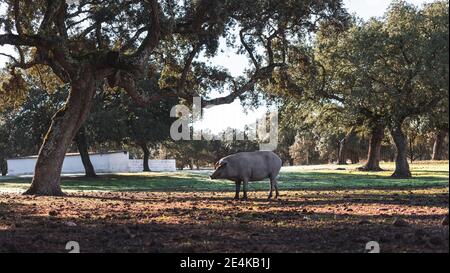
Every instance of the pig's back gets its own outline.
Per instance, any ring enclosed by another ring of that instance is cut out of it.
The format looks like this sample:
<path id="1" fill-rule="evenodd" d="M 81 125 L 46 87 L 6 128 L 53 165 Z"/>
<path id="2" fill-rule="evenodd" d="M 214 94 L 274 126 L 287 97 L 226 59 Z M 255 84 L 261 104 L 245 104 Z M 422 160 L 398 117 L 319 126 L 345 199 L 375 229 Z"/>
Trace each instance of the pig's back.
<path id="1" fill-rule="evenodd" d="M 270 151 L 256 151 L 254 152 L 243 152 L 235 154 L 231 156 L 233 161 L 237 161 L 236 162 L 240 169 L 239 172 L 243 178 L 246 177 L 251 181 L 262 180 L 268 178 L 275 178 L 278 174 L 282 166 L 282 162 L 280 158 L 274 153 Z"/>

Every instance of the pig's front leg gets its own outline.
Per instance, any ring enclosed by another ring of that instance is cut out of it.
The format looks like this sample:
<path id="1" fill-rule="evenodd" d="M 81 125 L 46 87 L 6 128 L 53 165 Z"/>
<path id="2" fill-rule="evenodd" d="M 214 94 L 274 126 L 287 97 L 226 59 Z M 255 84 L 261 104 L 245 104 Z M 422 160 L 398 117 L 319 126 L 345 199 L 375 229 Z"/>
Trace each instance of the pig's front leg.
<path id="1" fill-rule="evenodd" d="M 236 189 L 236 193 L 235 194 L 234 200 L 239 200 L 239 196 L 241 184 L 241 181 L 236 181 L 238 182 L 235 182 Z"/>
<path id="2" fill-rule="evenodd" d="M 248 181 L 246 178 L 243 182 L 243 196 L 242 200 L 248 200 L 247 192 L 248 186 Z"/>

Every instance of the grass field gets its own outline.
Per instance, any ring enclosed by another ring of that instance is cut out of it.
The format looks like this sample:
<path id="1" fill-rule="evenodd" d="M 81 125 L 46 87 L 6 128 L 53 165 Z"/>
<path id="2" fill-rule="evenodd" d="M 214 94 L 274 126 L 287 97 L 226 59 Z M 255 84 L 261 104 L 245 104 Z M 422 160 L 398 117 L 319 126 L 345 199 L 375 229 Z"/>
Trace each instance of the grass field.
<path id="1" fill-rule="evenodd" d="M 69 241 L 78 241 L 82 252 L 364 252 L 367 241 L 378 241 L 382 252 L 449 252 L 449 229 L 443 218 L 448 217 L 449 201 L 449 166 L 448 162 L 418 163 L 412 164 L 413 179 L 393 179 L 389 177 L 393 164 L 384 164 L 385 172 L 371 173 L 355 171 L 357 165 L 344 166 L 345 170 L 337 170 L 338 166 L 329 165 L 284 168 L 279 179 L 281 198 L 276 201 L 267 201 L 268 182 L 250 183 L 249 201 L 232 201 L 234 185 L 226 181 L 212 181 L 208 179 L 208 171 L 187 171 L 172 173 L 124 174 L 102 176 L 96 180 L 79 177 L 65 177 L 62 183 L 64 191 L 68 193 L 66 197 L 46 197 L 24 196 L 19 194 L 29 186 L 31 178 L 0 178 L 0 252 L 65 252 L 65 244 Z"/>
<path id="2" fill-rule="evenodd" d="M 356 171 L 356 165 L 340 166 L 331 165 L 284 167 L 279 177 L 279 189 L 284 190 L 315 189 L 340 188 L 338 189 L 353 188 L 403 188 L 448 186 L 449 180 L 449 166 L 447 161 L 434 164 L 426 163 L 416 163 L 411 165 L 413 177 L 409 179 L 395 179 L 389 177 L 394 167 L 392 163 L 381 164 L 386 171 L 373 173 Z M 221 180 L 210 180 L 208 176 L 211 171 L 182 171 L 173 173 L 150 173 L 103 175 L 96 179 L 87 179 L 83 177 L 64 177 L 62 183 L 63 190 L 69 191 L 233 191 L 234 187 L 232 182 Z M 4 178 L 0 183 L 0 191 L 25 191 L 31 182 L 31 178 Z M 268 190 L 268 181 L 250 183 L 249 190 Z M 337 170 L 344 167 L 346 170 Z"/>

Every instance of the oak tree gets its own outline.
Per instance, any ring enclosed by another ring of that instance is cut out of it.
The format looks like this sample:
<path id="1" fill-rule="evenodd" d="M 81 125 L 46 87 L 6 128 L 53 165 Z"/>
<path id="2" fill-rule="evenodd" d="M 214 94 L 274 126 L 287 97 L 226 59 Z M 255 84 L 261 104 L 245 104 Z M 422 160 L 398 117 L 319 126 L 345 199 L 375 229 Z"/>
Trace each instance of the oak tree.
<path id="1" fill-rule="evenodd" d="M 11 84 L 5 86 L 7 91 L 18 88 L 8 88 L 22 85 L 20 71 L 40 67 L 49 68 L 61 83 L 71 87 L 64 106 L 57 111 L 39 153 L 33 180 L 27 194 L 48 195 L 62 195 L 60 184 L 60 174 L 64 157 L 68 147 L 88 116 L 96 91 L 104 86 L 123 90 L 138 104 L 143 106 L 169 96 L 189 98 L 201 91 L 187 89 L 190 80 L 203 86 L 207 92 L 212 87 L 228 86 L 230 93 L 222 97 L 204 100 L 204 106 L 231 102 L 245 93 L 252 90 L 259 81 L 272 73 L 274 69 L 285 64 L 286 49 L 291 37 L 311 31 L 316 22 L 326 20 L 338 20 L 342 12 L 341 1 L 322 0 L 306 1 L 284 1 L 262 0 L 258 1 L 216 0 L 177 1 L 169 0 L 82 0 L 78 1 L 50 0 L 34 1 L 2 0 L 0 4 L 6 7 L 6 14 L 0 17 L 0 45 L 13 45 L 19 56 L 10 56 Z M 209 65 L 207 61 L 194 60 L 201 53 L 208 57 L 218 55 L 219 37 L 225 37 L 231 47 L 236 41 L 238 49 L 248 56 L 252 65 L 242 77 L 234 78 Z M 166 93 L 142 96 L 139 89 L 139 81 L 155 74 L 161 73 L 160 87 Z M 149 70 L 151 63 L 167 64 L 162 71 Z M 235 28 L 238 34 L 232 35 Z"/>

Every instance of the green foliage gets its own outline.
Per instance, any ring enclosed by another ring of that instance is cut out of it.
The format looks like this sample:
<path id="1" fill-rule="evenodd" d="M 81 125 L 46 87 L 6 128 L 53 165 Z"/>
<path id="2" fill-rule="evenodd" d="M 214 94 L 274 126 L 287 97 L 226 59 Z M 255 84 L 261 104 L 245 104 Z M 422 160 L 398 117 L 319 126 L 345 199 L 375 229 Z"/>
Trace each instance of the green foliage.
<path id="1" fill-rule="evenodd" d="M 21 72 L 15 71 L 8 74 L 0 70 L 0 111 L 7 109 L 11 109 L 16 108 L 25 100 L 26 94 L 28 90 L 28 87 L 25 81 Z"/>
<path id="2" fill-rule="evenodd" d="M 391 128 L 400 127 L 406 121 L 410 125 L 410 120 L 420 118 L 427 127 L 427 133 L 448 127 L 448 1 L 436 1 L 419 9 L 402 1 L 394 1 L 384 17 L 364 22 L 355 18 L 343 28 L 337 30 L 323 24 L 310 46 L 299 44 L 289 49 L 289 67 L 278 72 L 272 81 L 267 83 L 264 92 L 282 97 L 281 116 L 282 127 L 297 130 L 298 137 L 293 150 L 298 155 L 305 156 L 307 143 L 313 140 L 315 148 L 325 158 L 336 158 L 336 143 L 342 139 L 349 128 L 356 125 L 361 136 L 366 137 L 369 130 L 379 124 Z M 416 137 L 416 148 L 425 152 L 423 145 L 429 145 L 429 138 Z M 412 138 L 415 133 L 410 131 Z"/>
<path id="3" fill-rule="evenodd" d="M 174 102 L 169 99 L 156 103 L 152 107 L 144 108 L 138 107 L 126 96 L 122 93 L 105 93 L 97 93 L 90 118 L 86 124 L 87 137 L 92 149 L 100 151 L 107 151 L 117 149 L 121 149 L 126 145 L 135 145 L 138 141 L 154 145 L 168 138 L 169 128 L 172 121 L 170 117 L 170 109 Z M 63 105 L 68 92 L 67 86 L 59 88 L 51 93 L 43 91 L 36 86 L 27 93 L 23 103 L 16 109 L 2 112 L 0 116 L 2 120 L 2 137 L 0 141 L 0 147 L 9 157 L 24 156 L 37 154 L 53 117 L 54 113 Z M 150 90 L 155 90 L 153 85 Z M 77 150 L 72 146 L 73 151 Z"/>
<path id="4" fill-rule="evenodd" d="M 51 122 L 52 117 L 59 107 L 64 103 L 64 99 L 67 95 L 67 88 L 62 88 L 51 95 L 41 89 L 35 88 L 31 88 L 24 99 L 23 103 L 15 109 L 4 110 L 0 115 L 4 120 L 3 128 L 7 136 L 4 140 L 3 145 L 8 146 L 9 156 L 27 156 L 37 154 L 40 146 Z"/>
<path id="5" fill-rule="evenodd" d="M 209 140 L 211 141 L 204 140 L 200 141 L 196 140 L 184 141 L 174 141 L 170 140 L 163 143 L 162 148 L 162 157 L 169 158 L 175 158 L 177 162 L 177 167 L 182 170 L 185 166 L 189 166 L 191 169 L 195 167 L 198 168 L 206 166 L 211 166 L 221 158 L 234 153 L 241 152 L 254 151 L 259 149 L 259 144 L 257 141 L 247 140 L 237 140 L 234 138 L 230 141 L 225 135 L 230 135 L 239 134 L 241 131 L 228 128 L 214 137 L 215 140 Z"/>
<path id="6" fill-rule="evenodd" d="M 264 81 L 285 65 L 288 49 L 293 44 L 303 43 L 304 38 L 321 24 L 335 29 L 346 23 L 348 16 L 341 1 L 322 0 L 294 1 L 287 0 L 279 1 L 269 0 L 247 1 L 230 0 L 152 1 L 78 1 L 68 4 L 64 1 L 36 1 L 25 4 L 19 1 L 2 0 L 1 4 L 5 7 L 5 14 L 0 19 L 0 27 L 13 36 L 1 35 L 0 43 L 14 45 L 20 54 L 20 60 L 11 60 L 11 66 L 25 69 L 28 74 L 42 81 L 43 89 L 50 90 L 63 82 L 70 83 L 77 73 L 67 75 L 67 71 L 78 68 L 85 64 L 92 65 L 100 83 L 107 77 L 110 87 L 122 87 L 120 72 L 131 76 L 134 81 L 148 80 L 157 75 L 159 88 L 178 92 L 181 98 L 191 95 L 202 95 L 206 97 L 213 90 L 221 92 L 232 92 L 230 98 L 257 99 L 253 94 L 244 94 L 254 90 L 259 81 Z M 222 38 L 227 47 L 248 58 L 250 65 L 243 76 L 233 78 L 227 70 L 210 64 L 210 59 L 219 55 L 219 45 Z"/>
<path id="7" fill-rule="evenodd" d="M 352 125 L 355 122 L 349 118 L 339 105 L 325 102 L 321 103 L 305 97 L 294 100 L 286 100 L 281 108 L 280 115 L 280 139 L 289 139 L 289 143 L 282 143 L 281 147 L 286 146 L 290 157 L 294 159 L 297 163 L 305 164 L 334 162 L 338 160 L 339 142 L 345 137 L 346 133 Z"/>
<path id="8" fill-rule="evenodd" d="M 372 19 L 363 23 L 355 23 L 348 31 L 330 36 L 318 35 L 316 47 L 316 59 L 323 67 L 321 78 L 325 77 L 325 85 L 320 91 L 327 97 L 338 97 L 348 112 L 353 115 L 360 115 L 373 120 L 379 120 L 389 126 L 403 122 L 406 118 L 424 113 L 431 112 L 441 101 L 448 100 L 448 62 L 448 2 L 438 2 L 431 4 L 420 10 L 403 2 L 394 2 L 383 20 Z"/>

